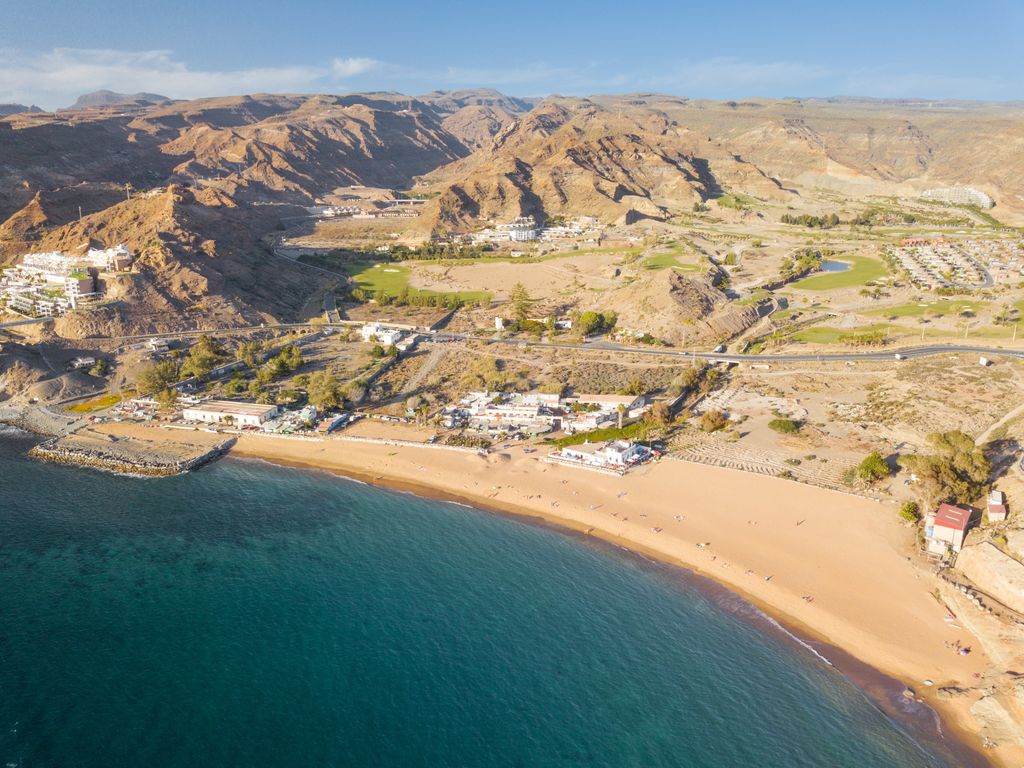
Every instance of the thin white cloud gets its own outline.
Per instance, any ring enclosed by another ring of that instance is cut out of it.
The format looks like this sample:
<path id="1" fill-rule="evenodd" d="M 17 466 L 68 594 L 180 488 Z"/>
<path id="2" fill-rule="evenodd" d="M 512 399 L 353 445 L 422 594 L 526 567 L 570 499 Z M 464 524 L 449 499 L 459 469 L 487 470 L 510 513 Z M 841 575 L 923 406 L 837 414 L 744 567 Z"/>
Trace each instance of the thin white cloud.
<path id="1" fill-rule="evenodd" d="M 333 75 L 338 78 L 347 78 L 366 73 L 379 68 L 383 66 L 382 62 L 369 58 L 352 57 L 354 58 L 335 58 L 332 62 L 331 67 Z"/>
<path id="2" fill-rule="evenodd" d="M 136 51 L 60 48 L 34 57 L 25 56 L 11 51 L 0 51 L 0 102 L 33 102 L 49 108 L 67 105 L 82 93 L 105 89 L 128 93 L 143 91 L 159 93 L 174 98 L 189 98 L 259 92 L 277 92 L 321 90 L 337 84 L 338 78 L 363 74 L 378 64 L 373 59 L 337 58 L 328 66 L 293 65 L 277 67 L 261 67 L 220 71 L 195 69 L 175 58 L 172 52 L 164 50 Z"/>
<path id="3" fill-rule="evenodd" d="M 104 49 L 59 48 L 38 55 L 0 49 L 0 102 L 35 103 L 47 108 L 66 106 L 82 93 L 103 89 L 129 93 L 147 91 L 179 99 L 261 92 L 347 92 L 353 84 L 367 89 L 428 90 L 437 88 L 494 87 L 521 95 L 556 92 L 570 94 L 655 90 L 696 97 L 735 98 L 748 96 L 823 95 L 947 98 L 997 98 L 1008 89 L 1005 81 L 967 76 L 953 77 L 878 70 L 841 71 L 816 64 L 784 60 L 761 62 L 726 56 L 694 61 L 664 62 L 656 70 L 644 70 L 641 63 L 614 71 L 608 64 L 590 60 L 567 68 L 539 61 L 480 68 L 458 65 L 420 69 L 367 57 L 336 57 L 321 64 L 219 70 L 195 69 L 167 50 L 127 51 Z"/>
<path id="4" fill-rule="evenodd" d="M 663 89 L 669 88 L 683 95 L 749 96 L 761 92 L 796 90 L 810 85 L 824 83 L 833 73 L 827 68 L 819 65 L 787 61 L 761 62 L 746 61 L 735 57 L 716 57 L 698 61 L 686 61 L 665 67 L 663 71 L 654 75 L 637 77 L 637 84 L 646 88 Z"/>
<path id="5" fill-rule="evenodd" d="M 580 77 L 580 72 L 574 69 L 554 67 L 542 62 L 533 62 L 504 68 L 470 68 L 451 66 L 439 71 L 421 73 L 418 78 L 429 80 L 442 85 L 472 86 L 479 87 L 483 85 L 496 86 L 545 83 L 557 87 L 557 83 L 576 83 Z"/>
<path id="6" fill-rule="evenodd" d="M 882 98 L 911 98 L 980 100 L 1001 98 L 1003 94 L 1013 90 L 1001 78 L 993 77 L 949 76 L 909 72 L 889 73 L 879 70 L 860 70 L 844 76 L 839 93 L 848 95 L 867 96 Z"/>

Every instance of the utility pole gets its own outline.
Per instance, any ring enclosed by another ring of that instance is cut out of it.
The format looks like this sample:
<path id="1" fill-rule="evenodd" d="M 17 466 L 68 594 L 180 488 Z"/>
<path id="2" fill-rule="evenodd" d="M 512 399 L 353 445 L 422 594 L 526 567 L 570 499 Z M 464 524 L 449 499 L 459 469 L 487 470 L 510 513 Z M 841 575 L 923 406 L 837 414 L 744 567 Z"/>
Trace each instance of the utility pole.
<path id="1" fill-rule="evenodd" d="M 81 205 L 78 206 L 79 222 L 81 222 L 83 217 Z"/>

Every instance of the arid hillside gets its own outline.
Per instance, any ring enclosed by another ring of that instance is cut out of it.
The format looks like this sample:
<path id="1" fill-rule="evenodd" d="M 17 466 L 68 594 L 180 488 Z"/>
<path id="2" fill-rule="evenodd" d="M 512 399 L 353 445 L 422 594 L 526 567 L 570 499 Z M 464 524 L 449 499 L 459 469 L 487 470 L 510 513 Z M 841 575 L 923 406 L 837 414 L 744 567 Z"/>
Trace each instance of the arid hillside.
<path id="1" fill-rule="evenodd" d="M 379 187 L 408 186 L 413 178 L 468 154 L 470 150 L 441 124 L 452 113 L 395 93 L 343 96 L 262 95 L 218 98 L 141 107 L 109 106 L 49 113 L 22 113 L 0 122 L 0 219 L 5 219 L 30 202 L 38 191 L 59 189 L 85 182 L 127 185 L 144 190 L 172 182 L 215 187 L 245 202 L 285 201 L 307 203 L 336 187 L 357 184 Z"/>
<path id="2" fill-rule="evenodd" d="M 724 188 L 743 190 L 748 194 L 781 200 L 793 194 L 758 168 L 702 134 L 669 117 L 664 109 L 641 102 L 610 102 L 604 105 L 593 99 L 549 99 L 499 132 L 487 146 L 421 180 L 422 186 L 439 194 L 435 212 L 441 225 L 457 226 L 476 218 L 506 218 L 526 213 L 537 215 L 584 214 L 627 223 L 640 217 L 665 218 L 671 212 L 720 194 Z M 685 105 L 684 101 L 672 99 L 672 106 Z"/>
<path id="3" fill-rule="evenodd" d="M 154 103 L 146 98 L 87 98 L 87 107 L 56 112 L 23 111 L 0 119 L 0 265 L 32 250 L 126 243 L 141 256 L 137 271 L 106 288 L 111 304 L 64 324 L 68 333 L 98 333 L 194 324 L 213 314 L 227 321 L 295 318 L 313 306 L 318 277 L 274 255 L 269 243 L 307 214 L 303 209 L 354 185 L 383 191 L 412 189 L 429 200 L 419 218 L 400 224 L 409 243 L 435 233 L 468 230 L 528 213 L 540 217 L 589 215 L 611 225 L 673 218 L 726 195 L 760 201 L 756 209 L 739 204 L 740 215 L 775 220 L 784 210 L 822 211 L 880 195 L 912 197 L 936 185 L 974 185 L 995 199 L 998 219 L 1012 224 L 1024 220 L 1024 123 L 1018 105 L 808 100 L 705 102 L 657 94 L 519 99 L 488 90 L 438 91 L 414 98 L 394 93 L 335 95 L 254 95 Z M 675 285 L 673 308 L 689 293 Z"/>
<path id="4" fill-rule="evenodd" d="M 1024 213 L 1024 185 L 1020 183 L 1024 126 L 1019 106 L 855 101 L 798 101 L 702 102 L 653 94 L 635 96 L 549 99 L 495 134 L 493 140 L 470 155 L 420 179 L 421 187 L 438 195 L 434 213 L 441 227 L 465 226 L 475 218 L 504 218 L 527 213 L 536 215 L 585 214 L 626 221 L 640 217 L 664 218 L 697 202 L 728 192 L 779 202 L 816 198 L 823 189 L 847 196 L 914 194 L 932 187 L 955 184 L 970 185 L 985 191 L 1015 220 Z"/>
<path id="5" fill-rule="evenodd" d="M 194 191 L 173 185 L 163 190 L 139 196 L 49 231 L 38 241 L 38 248 L 73 253 L 98 244 L 125 243 L 138 257 L 131 273 L 109 277 L 105 283 L 105 303 L 60 318 L 56 325 L 57 334 L 70 338 L 94 335 L 129 335 L 181 328 L 228 326 L 299 318 L 308 301 L 318 302 L 323 279 L 273 255 L 259 239 L 267 223 L 266 213 L 235 204 L 228 195 L 212 190 Z M 288 207 L 274 207 L 281 214 L 289 213 Z"/>

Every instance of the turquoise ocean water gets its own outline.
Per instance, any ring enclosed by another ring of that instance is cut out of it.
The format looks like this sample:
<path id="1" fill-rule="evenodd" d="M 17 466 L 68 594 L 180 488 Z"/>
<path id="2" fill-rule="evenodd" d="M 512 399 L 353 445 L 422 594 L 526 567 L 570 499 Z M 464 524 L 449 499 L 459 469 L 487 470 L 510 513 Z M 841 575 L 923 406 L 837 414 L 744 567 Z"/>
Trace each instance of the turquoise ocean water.
<path id="1" fill-rule="evenodd" d="M 321 474 L 229 459 L 183 478 L 143 480 L 39 464 L 22 458 L 27 441 L 0 438 L 0 767 L 219 766 L 735 766 L 890 768 L 957 765 L 937 747 L 911 738 L 907 725 L 888 718 L 840 674 L 764 620 L 745 603 L 684 574 L 578 536 L 449 503 L 421 499 Z"/>

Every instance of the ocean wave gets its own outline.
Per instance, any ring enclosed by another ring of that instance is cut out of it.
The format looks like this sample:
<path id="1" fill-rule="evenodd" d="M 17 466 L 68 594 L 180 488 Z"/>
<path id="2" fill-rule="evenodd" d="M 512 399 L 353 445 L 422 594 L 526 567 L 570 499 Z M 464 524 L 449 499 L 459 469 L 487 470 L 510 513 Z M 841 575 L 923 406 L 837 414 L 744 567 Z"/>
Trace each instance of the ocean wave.
<path id="1" fill-rule="evenodd" d="M 764 619 L 776 629 L 801 646 L 812 653 L 816 657 L 830 667 L 834 667 L 834 664 L 811 644 L 789 630 L 782 624 L 770 616 L 760 611 L 758 611 Z"/>

